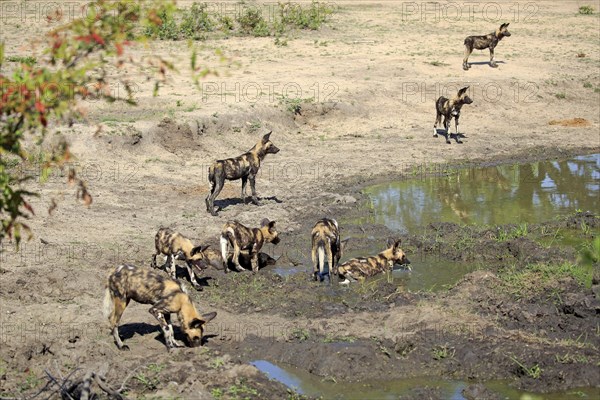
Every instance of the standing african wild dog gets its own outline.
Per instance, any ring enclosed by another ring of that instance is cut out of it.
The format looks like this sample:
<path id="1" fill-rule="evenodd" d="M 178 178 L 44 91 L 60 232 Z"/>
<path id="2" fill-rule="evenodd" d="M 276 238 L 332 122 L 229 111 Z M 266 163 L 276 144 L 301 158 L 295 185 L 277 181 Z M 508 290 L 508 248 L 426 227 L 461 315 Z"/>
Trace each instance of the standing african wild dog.
<path id="1" fill-rule="evenodd" d="M 192 242 L 183 235 L 168 228 L 160 228 L 155 237 L 155 253 L 152 259 L 152 267 L 157 269 L 156 258 L 161 253 L 167 256 L 167 263 L 170 273 L 172 279 L 176 279 L 176 272 L 175 257 L 181 252 L 186 262 L 187 270 L 190 277 L 190 281 L 196 290 L 201 290 L 202 288 L 196 280 L 193 270 L 193 266 L 203 269 L 204 252 L 208 246 L 194 246 Z"/>
<path id="2" fill-rule="evenodd" d="M 220 238 L 220 244 L 225 273 L 228 272 L 227 257 L 230 244 L 233 248 L 233 255 L 232 260 L 237 270 L 241 272 L 247 270 L 241 266 L 239 258 L 241 250 L 249 250 L 253 274 L 257 272 L 259 268 L 258 259 L 258 254 L 264 243 L 269 243 L 278 244 L 280 240 L 277 232 L 275 228 L 275 221 L 270 221 L 266 218 L 262 220 L 260 228 L 248 228 L 236 221 L 229 221 L 223 226 Z"/>
<path id="3" fill-rule="evenodd" d="M 442 115 L 444 118 L 444 127 L 446 131 L 446 143 L 450 144 L 450 134 L 449 129 L 452 118 L 454 118 L 455 122 L 456 135 L 455 138 L 458 143 L 463 143 L 459 140 L 458 127 L 458 122 L 461 109 L 464 104 L 472 104 L 473 100 L 465 93 L 470 86 L 466 86 L 458 91 L 457 95 L 451 99 L 448 99 L 442 96 L 437 99 L 436 104 L 436 119 L 434 125 L 434 137 L 437 137 L 437 127 L 441 122 Z"/>
<path id="4" fill-rule="evenodd" d="M 347 284 L 351 281 L 347 278 L 354 280 L 362 280 L 380 273 L 392 270 L 394 263 L 411 264 L 405 254 L 400 248 L 401 239 L 394 242 L 388 240 L 388 248 L 375 256 L 355 258 L 347 261 L 338 267 L 338 271 L 339 277 L 345 280 L 339 284 Z"/>
<path id="5" fill-rule="evenodd" d="M 244 202 L 246 201 L 245 195 L 247 182 L 249 179 L 252 193 L 252 203 L 259 205 L 255 187 L 255 179 L 260 167 L 260 164 L 267 154 L 276 154 L 279 150 L 269 139 L 272 132 L 269 132 L 252 148 L 247 152 L 235 158 L 231 158 L 223 160 L 218 160 L 209 167 L 209 180 L 211 189 L 211 193 L 205 199 L 207 210 L 212 215 L 216 217 L 217 213 L 214 208 L 214 201 L 222 189 L 224 184 L 225 180 L 233 180 L 242 179 L 241 197 Z"/>
<path id="6" fill-rule="evenodd" d="M 489 48 L 490 54 L 490 66 L 496 68 L 497 64 L 494 60 L 494 50 L 499 41 L 504 37 L 508 37 L 512 35 L 507 30 L 509 23 L 503 23 L 496 31 L 487 35 L 475 36 L 469 36 L 464 40 L 465 50 L 465 55 L 463 61 L 463 69 L 467 71 L 470 67 L 468 59 L 474 48 L 475 49 L 482 50 Z"/>
<path id="7" fill-rule="evenodd" d="M 216 312 L 199 315 L 189 296 L 184 290 L 180 283 L 167 277 L 156 271 L 131 265 L 120 265 L 109 276 L 106 286 L 104 302 L 104 315 L 108 318 L 115 343 L 119 349 L 129 350 L 128 346 L 124 345 L 119 336 L 118 327 L 123 312 L 131 300 L 144 304 L 153 304 L 149 311 L 159 322 L 163 332 L 167 348 L 170 350 L 175 347 L 183 347 L 183 343 L 175 340 L 173 328 L 170 321 L 171 313 L 177 313 L 182 329 L 186 336 L 190 347 L 195 347 L 202 344 L 204 324 L 210 321 L 216 316 Z"/>
<path id="8" fill-rule="evenodd" d="M 313 275 L 315 281 L 318 280 L 322 282 L 324 280 L 324 276 L 328 274 L 330 284 L 333 275 L 337 275 L 337 269 L 341 256 L 342 258 L 343 249 L 348 239 L 340 242 L 339 227 L 337 221 L 333 219 L 324 218 L 316 222 L 311 232 L 312 246 Z M 325 262 L 327 262 L 329 271 L 325 273 Z"/>

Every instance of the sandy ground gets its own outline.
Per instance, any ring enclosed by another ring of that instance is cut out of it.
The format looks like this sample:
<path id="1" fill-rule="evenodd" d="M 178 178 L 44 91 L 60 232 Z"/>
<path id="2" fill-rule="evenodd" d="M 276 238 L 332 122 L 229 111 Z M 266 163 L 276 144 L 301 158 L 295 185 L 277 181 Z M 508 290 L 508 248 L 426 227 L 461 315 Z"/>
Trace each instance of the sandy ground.
<path id="1" fill-rule="evenodd" d="M 3 349 L 0 355 L 10 377 L 0 382 L 10 388 L 32 368 L 40 375 L 40 368 L 58 359 L 64 374 L 70 363 L 87 368 L 120 359 L 99 309 L 106 273 L 120 262 L 149 265 L 156 229 L 167 225 L 200 242 L 215 242 L 222 224 L 231 218 L 252 226 L 265 217 L 276 220 L 282 236 L 306 234 L 306 217 L 315 219 L 338 209 L 359 186 L 398 175 L 415 166 L 508 160 L 595 151 L 600 148 L 600 58 L 598 13 L 590 17 L 576 14 L 580 2 L 541 1 L 536 3 L 492 4 L 468 17 L 467 4 L 459 17 L 444 6 L 431 12 L 423 2 L 339 2 L 331 21 L 322 30 L 293 33 L 286 46 L 275 46 L 273 38 L 227 37 L 196 43 L 205 64 L 219 72 L 201 81 L 202 92 L 189 79 L 189 49 L 185 42 L 158 42 L 132 51 L 138 57 L 152 53 L 173 59 L 178 70 L 154 99 L 150 82 L 136 81 L 138 107 L 84 101 L 88 121 L 52 130 L 67 137 L 77 158 L 79 176 L 86 180 L 95 201 L 89 209 L 74 201 L 75 192 L 57 172 L 47 183 L 30 185 L 42 195 L 32 201 L 37 214 L 29 222 L 36 236 L 17 253 L 5 242 L 0 273 L 0 302 Z M 242 154 L 271 129 L 273 142 L 282 151 L 267 157 L 256 183 L 262 207 L 238 203 L 240 182 L 228 183 L 216 202 L 224 207 L 217 218 L 205 213 L 204 198 L 208 192 L 207 169 L 213 160 Z M 460 128 L 464 143 L 447 145 L 441 137 L 432 137 L 436 97 L 452 95 L 465 84 L 474 103 L 463 108 Z M 40 18 L 29 22 L 10 17 L 0 30 L 8 55 L 31 55 L 30 43 L 50 28 Z M 487 66 L 488 52 L 475 52 L 469 60 L 475 64 L 468 72 L 461 69 L 464 36 L 492 32 L 501 22 L 510 22 L 511 37 L 503 39 L 496 49 L 497 69 Z M 153 359 L 168 363 L 162 343 L 151 335 L 133 337 L 130 365 Z M 197 302 L 203 311 L 218 309 L 220 324 L 249 323 L 257 316 L 249 312 L 240 317 L 214 302 L 210 307 L 199 294 Z M 155 324 L 144 307 L 134 306 L 125 313 L 124 323 Z M 43 342 L 59 355 L 45 355 L 22 356 Z M 303 98 L 300 116 L 288 110 L 283 98 Z M 274 315 L 268 323 L 295 323 L 292 318 Z M 233 63 L 220 63 L 214 50 L 220 49 Z M 584 118 L 588 123 L 549 124 L 574 118 Z M 60 204 L 51 217 L 46 211 L 53 198 Z M 447 316 L 433 312 L 427 315 L 441 323 Z M 407 318 L 391 309 L 391 321 Z M 373 327 L 367 316 L 359 316 L 365 326 Z M 493 9 L 501 10 L 503 17 L 495 19 Z M 116 96 L 124 96 L 122 88 L 115 88 Z M 207 394 L 205 380 L 199 393 Z"/>

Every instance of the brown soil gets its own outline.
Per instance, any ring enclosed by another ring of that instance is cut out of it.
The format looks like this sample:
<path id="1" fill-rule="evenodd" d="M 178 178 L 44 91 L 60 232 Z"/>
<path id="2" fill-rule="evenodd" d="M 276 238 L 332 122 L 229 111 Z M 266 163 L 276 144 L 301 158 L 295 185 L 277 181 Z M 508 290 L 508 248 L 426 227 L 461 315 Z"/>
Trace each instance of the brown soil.
<path id="1" fill-rule="evenodd" d="M 589 67 L 600 63 L 597 41 L 598 18 L 578 16 L 575 3 L 545 0 L 536 20 L 510 24 L 513 35 L 496 47 L 497 70 L 486 65 L 487 53 L 473 53 L 469 72 L 461 70 L 463 36 L 490 32 L 497 24 L 482 20 L 402 22 L 401 3 L 343 2 L 331 23 L 320 31 L 297 32 L 286 47 L 275 46 L 272 38 L 233 37 L 206 42 L 209 47 L 219 48 L 242 65 L 238 68 L 223 67 L 208 50 L 204 61 L 223 73 L 205 81 L 235 89 L 235 85 L 272 83 L 301 85 L 304 99 L 301 115 L 295 115 L 282 104 L 265 96 L 255 102 L 237 92 L 204 98 L 188 79 L 190 53 L 185 42 L 160 42 L 134 52 L 137 57 L 148 51 L 174 59 L 179 72 L 154 99 L 151 83 L 139 82 L 138 108 L 115 104 L 84 103 L 89 120 L 71 127 L 56 127 L 52 133 L 66 135 L 78 160 L 77 173 L 87 181 L 95 202 L 88 208 L 76 203 L 74 190 L 66 185 L 66 176 L 52 175 L 47 183 L 31 182 L 28 188 L 42 194 L 31 201 L 37 213 L 29 222 L 36 236 L 16 251 L 5 241 L 0 266 L 0 396 L 33 395 L 46 381 L 44 371 L 65 376 L 75 368 L 98 371 L 108 366 L 107 381 L 118 388 L 134 370 L 126 385 L 129 397 L 210 398 L 224 392 L 223 398 L 287 398 L 287 388 L 270 380 L 246 363 L 257 358 L 287 363 L 321 376 L 367 381 L 383 374 L 391 379 L 421 375 L 483 379 L 508 379 L 520 387 L 539 391 L 599 385 L 598 286 L 586 290 L 572 280 L 553 282 L 546 292 L 515 296 L 500 278 L 502 265 L 575 259 L 574 252 L 558 248 L 545 249 L 527 238 L 499 243 L 482 233 L 444 224 L 433 226 L 446 237 L 435 248 L 431 238 L 406 236 L 407 251 L 435 251 L 455 261 L 464 256 L 450 244 L 456 235 L 476 238 L 471 256 L 484 263 L 486 269 L 469 274 L 451 290 L 441 293 L 410 293 L 382 279 L 344 291 L 311 282 L 305 273 L 282 278 L 266 267 L 255 276 L 208 270 L 205 290 L 193 295 L 201 312 L 217 311 L 205 347 L 167 352 L 156 322 L 143 306 L 132 303 L 124 314 L 122 334 L 131 351 L 119 352 L 114 345 L 100 308 L 106 274 L 122 261 L 149 266 L 158 227 L 170 226 L 200 242 L 216 245 L 220 228 L 230 218 L 254 226 L 264 217 L 276 220 L 283 237 L 280 246 L 266 248 L 283 267 L 308 267 L 309 230 L 316 219 L 327 216 L 352 218 L 364 212 L 360 187 L 403 176 L 413 167 L 434 164 L 487 165 L 491 163 L 547 159 L 600 151 L 597 132 L 600 125 L 598 95 L 582 86 L 582 82 L 600 83 Z M 244 205 L 239 200 L 240 182 L 227 183 L 217 202 L 223 209 L 217 218 L 206 213 L 204 203 L 208 188 L 206 170 L 213 160 L 246 152 L 268 129 L 281 152 L 267 157 L 256 182 L 262 206 Z M 462 145 L 432 138 L 435 98 L 457 84 L 470 83 L 474 104 L 463 107 L 460 130 L 466 133 Z M 45 23 L 29 24 L 10 20 L 2 26 L 7 55 L 28 55 L 30 40 L 50 29 Z M 344 234 L 360 237 L 352 246 L 371 248 L 394 234 L 381 226 L 343 226 Z M 590 124 L 591 130 L 548 126 L 548 119 L 578 115 Z M 526 376 L 510 356 L 529 366 L 537 364 L 544 370 L 539 380 Z M 431 349 L 441 345 L 453 349 L 454 357 L 435 361 Z M 494 86 L 504 95 L 492 102 L 484 89 Z M 424 388 L 413 395 L 435 397 L 435 390 Z M 59 206 L 50 217 L 46 211 L 53 198 Z M 572 48 L 590 56 L 573 60 Z M 566 99 L 556 99 L 557 91 L 569 93 Z M 569 25 L 567 34 L 555 35 Z M 433 65 L 439 59 L 448 66 Z"/>

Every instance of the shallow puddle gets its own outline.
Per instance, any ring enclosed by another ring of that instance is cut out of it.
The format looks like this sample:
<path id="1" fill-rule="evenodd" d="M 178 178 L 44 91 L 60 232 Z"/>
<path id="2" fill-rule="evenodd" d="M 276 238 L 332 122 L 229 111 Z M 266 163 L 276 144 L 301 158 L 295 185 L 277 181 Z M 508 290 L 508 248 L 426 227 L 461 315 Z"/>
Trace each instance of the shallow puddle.
<path id="1" fill-rule="evenodd" d="M 364 383 L 349 383 L 328 381 L 306 372 L 290 366 L 278 366 L 264 360 L 250 362 L 270 378 L 280 382 L 299 393 L 310 396 L 321 396 L 325 399 L 363 400 L 368 399 L 388 400 L 396 399 L 401 395 L 411 395 L 411 389 L 425 387 L 438 388 L 443 398 L 455 400 L 461 400 L 465 399 L 461 392 L 470 384 L 463 381 L 428 378 L 415 378 L 399 380 Z M 541 394 L 526 392 L 511 388 L 505 382 L 496 381 L 484 383 L 487 388 L 505 399 L 552 400 L 565 400 L 587 398 L 595 399 L 600 397 L 600 389 L 596 388 L 573 389 L 565 392 Z"/>
<path id="2" fill-rule="evenodd" d="M 501 165 L 490 167 L 460 169 L 437 167 L 427 171 L 417 168 L 408 179 L 369 187 L 364 190 L 370 200 L 369 211 L 364 218 L 352 221 L 343 221 L 342 225 L 351 224 L 383 224 L 399 233 L 421 234 L 431 222 L 449 222 L 465 225 L 491 225 L 518 224 L 526 230 L 526 223 L 539 223 L 552 220 L 557 217 L 572 214 L 579 210 L 598 213 L 600 208 L 600 153 L 561 161 L 548 161 L 517 165 Z M 434 254 L 407 254 L 412 264 L 412 272 L 404 270 L 393 271 L 394 280 L 411 290 L 437 290 L 455 283 L 464 275 L 479 266 L 463 262 L 451 262 L 440 258 Z M 540 241 L 549 246 L 569 246 L 577 249 L 581 241 L 571 232 L 560 230 Z M 371 249 L 353 249 L 343 258 L 376 254 L 383 249 L 384 243 L 380 247 Z M 435 177 L 424 175 L 439 172 Z"/>
<path id="3" fill-rule="evenodd" d="M 365 191 L 371 201 L 372 214 L 362 222 L 379 223 L 402 233 L 417 233 L 432 222 L 452 222 L 461 224 L 496 225 L 515 223 L 537 223 L 551 220 L 558 216 L 570 214 L 577 210 L 598 212 L 600 205 L 600 153 L 559 161 L 544 161 L 527 164 L 458 169 L 454 168 L 432 167 L 433 171 L 416 168 L 408 179 L 369 187 Z M 430 172 L 440 172 L 435 176 L 422 176 Z"/>

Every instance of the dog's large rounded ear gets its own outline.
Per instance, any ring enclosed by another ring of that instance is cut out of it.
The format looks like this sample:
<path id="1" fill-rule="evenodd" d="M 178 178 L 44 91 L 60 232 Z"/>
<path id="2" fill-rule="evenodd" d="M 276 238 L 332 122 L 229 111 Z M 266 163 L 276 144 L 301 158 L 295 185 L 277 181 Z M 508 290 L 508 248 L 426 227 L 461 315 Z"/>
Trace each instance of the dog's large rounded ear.
<path id="1" fill-rule="evenodd" d="M 395 240 L 392 238 L 388 238 L 386 244 L 388 249 L 389 248 L 390 248 L 394 246 Z"/>
<path id="2" fill-rule="evenodd" d="M 275 227 L 276 221 L 271 221 L 268 223 L 269 229 L 273 229 Z"/>
<path id="3" fill-rule="evenodd" d="M 264 135 L 262 139 L 262 142 L 265 143 L 269 141 L 270 140 L 270 136 L 272 133 L 272 131 L 270 131 L 270 132 Z"/>
<path id="4" fill-rule="evenodd" d="M 501 29 L 504 28 L 508 27 L 510 23 L 503 23 L 500 27 Z"/>
<path id="5" fill-rule="evenodd" d="M 393 246 L 394 250 L 398 249 L 401 243 L 401 239 L 397 239 L 399 240 L 396 240 Z"/>
<path id="6" fill-rule="evenodd" d="M 209 313 L 203 314 L 202 317 L 204 321 L 202 322 L 206 323 L 209 322 L 217 316 L 217 312 L 211 312 Z"/>
<path id="7" fill-rule="evenodd" d="M 261 227 L 265 227 L 265 226 L 269 225 L 270 222 L 269 219 L 265 218 L 261 221 Z"/>
<path id="8" fill-rule="evenodd" d="M 192 257 L 193 256 L 199 253 L 201 253 L 209 246 L 204 247 L 200 245 L 195 247 L 194 247 L 191 252 Z"/>
<path id="9" fill-rule="evenodd" d="M 348 238 L 342 241 L 340 241 L 340 247 L 339 245 L 340 251 L 343 251 L 346 247 L 348 243 L 350 240 L 350 238 Z"/>
<path id="10" fill-rule="evenodd" d="M 197 329 L 202 327 L 202 326 L 206 321 L 196 318 L 194 318 L 189 325 L 191 329 Z"/>
<path id="11" fill-rule="evenodd" d="M 461 96 L 468 90 L 469 86 L 466 86 L 462 88 L 458 91 L 458 96 Z"/>

